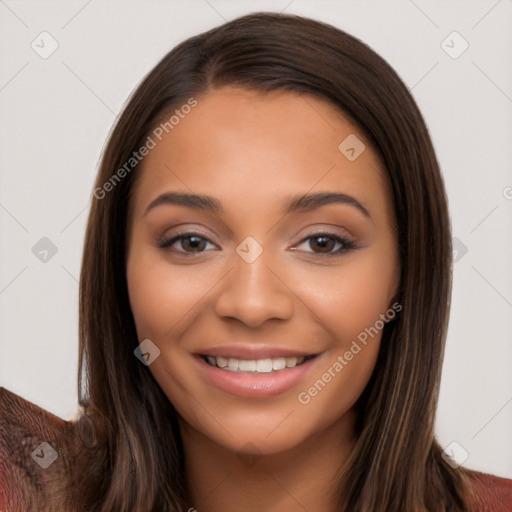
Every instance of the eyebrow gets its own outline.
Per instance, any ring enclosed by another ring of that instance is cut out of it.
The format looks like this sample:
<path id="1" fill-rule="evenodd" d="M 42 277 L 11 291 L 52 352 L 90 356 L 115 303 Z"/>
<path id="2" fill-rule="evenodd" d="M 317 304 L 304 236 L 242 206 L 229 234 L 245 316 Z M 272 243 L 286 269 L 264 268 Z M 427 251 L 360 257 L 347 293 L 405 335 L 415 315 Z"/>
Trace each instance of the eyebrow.
<path id="1" fill-rule="evenodd" d="M 299 195 L 289 198 L 282 213 L 287 214 L 312 210 L 330 204 L 340 204 L 352 206 L 359 210 L 366 218 L 372 219 L 369 211 L 357 200 L 353 197 L 344 193 L 328 192 L 321 192 L 317 193 Z M 178 205 L 210 212 L 216 214 L 220 214 L 225 212 L 221 202 L 217 199 L 211 196 L 195 194 L 175 192 L 168 192 L 159 196 L 149 204 L 144 213 L 144 217 L 151 210 L 159 206 L 171 204 Z"/>

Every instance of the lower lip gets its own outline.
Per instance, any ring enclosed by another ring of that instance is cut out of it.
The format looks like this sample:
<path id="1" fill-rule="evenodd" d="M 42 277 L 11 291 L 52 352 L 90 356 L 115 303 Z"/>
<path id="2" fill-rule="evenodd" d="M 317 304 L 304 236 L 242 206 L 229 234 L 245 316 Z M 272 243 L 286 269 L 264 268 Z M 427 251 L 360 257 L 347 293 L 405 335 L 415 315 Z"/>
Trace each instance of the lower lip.
<path id="1" fill-rule="evenodd" d="M 266 397 L 278 395 L 286 392 L 298 384 L 312 367 L 318 356 L 303 363 L 295 367 L 267 373 L 242 373 L 226 370 L 211 366 L 198 355 L 196 358 L 200 370 L 207 380 L 218 388 L 233 395 L 244 397 Z"/>

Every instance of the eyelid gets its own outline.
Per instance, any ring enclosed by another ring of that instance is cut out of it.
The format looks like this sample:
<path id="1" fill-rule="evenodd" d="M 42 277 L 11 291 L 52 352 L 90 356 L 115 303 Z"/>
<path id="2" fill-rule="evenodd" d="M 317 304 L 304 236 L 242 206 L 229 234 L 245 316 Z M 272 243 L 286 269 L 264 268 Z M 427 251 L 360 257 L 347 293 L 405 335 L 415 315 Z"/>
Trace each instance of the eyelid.
<path id="1" fill-rule="evenodd" d="M 157 243 L 158 247 L 162 249 L 170 249 L 178 240 L 187 238 L 188 237 L 197 236 L 201 238 L 207 242 L 219 248 L 217 244 L 210 239 L 207 235 L 199 230 L 183 230 L 185 231 L 176 232 L 171 235 L 162 237 Z M 182 254 L 195 254 L 193 253 L 188 253 L 184 251 L 176 251 Z M 201 253 L 195 253 L 200 255 Z"/>
<path id="2" fill-rule="evenodd" d="M 335 256 L 340 256 L 349 251 L 354 250 L 360 247 L 350 238 L 325 229 L 321 229 L 310 233 L 304 237 L 297 243 L 292 246 L 291 250 L 297 250 L 296 247 L 306 242 L 310 239 L 323 236 L 329 238 L 342 245 L 343 246 L 334 251 L 325 253 L 317 253 L 310 251 L 303 251 L 307 254 L 324 257 Z"/>
<path id="3" fill-rule="evenodd" d="M 296 251 L 322 258 L 329 257 L 340 257 L 352 250 L 360 248 L 352 239 L 346 237 L 325 229 L 320 229 L 309 233 L 298 242 L 291 247 L 291 251 Z M 189 230 L 175 233 L 167 237 L 162 238 L 158 243 L 159 248 L 175 252 L 186 257 L 196 257 L 209 251 L 207 250 L 196 252 L 191 252 L 182 250 L 172 249 L 175 243 L 188 237 L 197 237 L 215 246 L 219 249 L 219 246 L 210 240 L 211 239 L 199 230 L 193 231 Z M 339 248 L 333 251 L 323 253 L 311 251 L 299 251 L 297 247 L 316 237 L 321 237 L 330 238 L 335 241 L 335 245 L 340 244 Z"/>

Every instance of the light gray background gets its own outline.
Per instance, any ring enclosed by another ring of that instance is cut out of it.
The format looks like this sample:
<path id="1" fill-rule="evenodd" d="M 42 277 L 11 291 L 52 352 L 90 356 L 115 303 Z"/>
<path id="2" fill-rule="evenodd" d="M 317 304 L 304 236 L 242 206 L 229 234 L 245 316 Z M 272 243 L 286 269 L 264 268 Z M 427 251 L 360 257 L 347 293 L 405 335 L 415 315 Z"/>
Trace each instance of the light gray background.
<path id="1" fill-rule="evenodd" d="M 258 10 L 280 11 L 299 14 L 326 21 L 362 39 L 389 61 L 412 91 L 426 119 L 442 167 L 448 191 L 454 235 L 469 249 L 455 265 L 453 303 L 436 431 L 444 447 L 456 440 L 469 454 L 465 466 L 512 478 L 512 268 L 512 0 L 450 1 L 405 0 L 383 1 L 229 1 L 225 0 L 155 1 L 28 1 L 0 0 L 0 167 L 0 314 L 0 385 L 68 420 L 76 411 L 78 275 L 89 201 L 100 154 L 110 129 L 130 92 L 165 53 L 183 39 L 243 14 Z M 45 60 L 31 48 L 32 41 L 41 46 L 39 34 L 47 30 L 60 46 Z M 54 242 L 59 252 L 42 263 L 31 250 L 43 236 Z M 445 50 L 457 53 L 464 42 L 457 36 L 447 37 L 455 30 L 470 44 L 466 52 L 454 59 Z"/>

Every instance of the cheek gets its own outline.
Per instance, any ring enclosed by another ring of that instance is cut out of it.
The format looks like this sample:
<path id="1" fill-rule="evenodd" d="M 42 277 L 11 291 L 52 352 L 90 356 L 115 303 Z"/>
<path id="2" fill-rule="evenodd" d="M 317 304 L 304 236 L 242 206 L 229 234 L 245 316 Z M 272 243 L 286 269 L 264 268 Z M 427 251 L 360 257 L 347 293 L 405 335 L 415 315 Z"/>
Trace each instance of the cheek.
<path id="1" fill-rule="evenodd" d="M 182 266 L 178 269 L 165 260 L 161 255 L 135 248 L 130 254 L 127 265 L 127 283 L 131 309 L 133 314 L 139 339 L 146 337 L 159 339 L 173 328 L 178 329 L 183 320 L 197 309 L 203 307 L 202 297 L 215 283 L 211 270 L 207 273 L 201 270 L 199 266 L 194 265 Z"/>
<path id="2" fill-rule="evenodd" d="M 352 260 L 346 264 L 320 273 L 317 268 L 301 273 L 301 278 L 294 281 L 294 289 L 318 320 L 335 340 L 338 349 L 343 347 L 362 332 L 373 325 L 389 309 L 392 296 L 394 280 L 392 260 L 388 262 L 370 252 L 355 254 Z"/>
<path id="3" fill-rule="evenodd" d="M 358 287 L 351 292 L 350 288 L 345 288 L 345 292 L 321 305 L 322 316 L 320 319 L 328 330 L 335 335 L 332 345 L 327 352 L 323 354 L 308 382 L 304 382 L 296 397 L 301 411 L 301 417 L 313 422 L 313 431 L 320 429 L 342 417 L 350 411 L 361 395 L 368 383 L 374 370 L 379 351 L 384 323 L 379 317 L 387 311 L 384 301 L 377 300 L 371 293 L 371 287 L 366 291 Z"/>
<path id="4" fill-rule="evenodd" d="M 311 412 L 316 411 L 315 416 L 333 419 L 351 408 L 363 391 L 373 372 L 379 350 L 383 330 L 386 323 L 382 318 L 391 319 L 396 315 L 390 304 L 393 281 L 393 271 L 392 259 L 387 264 L 369 252 L 364 255 L 360 254 L 344 267 L 337 268 L 336 272 L 303 276 L 301 293 L 315 317 L 331 335 L 332 341 L 331 347 L 324 355 L 309 383 L 305 385 L 298 397 L 298 401 Z"/>

